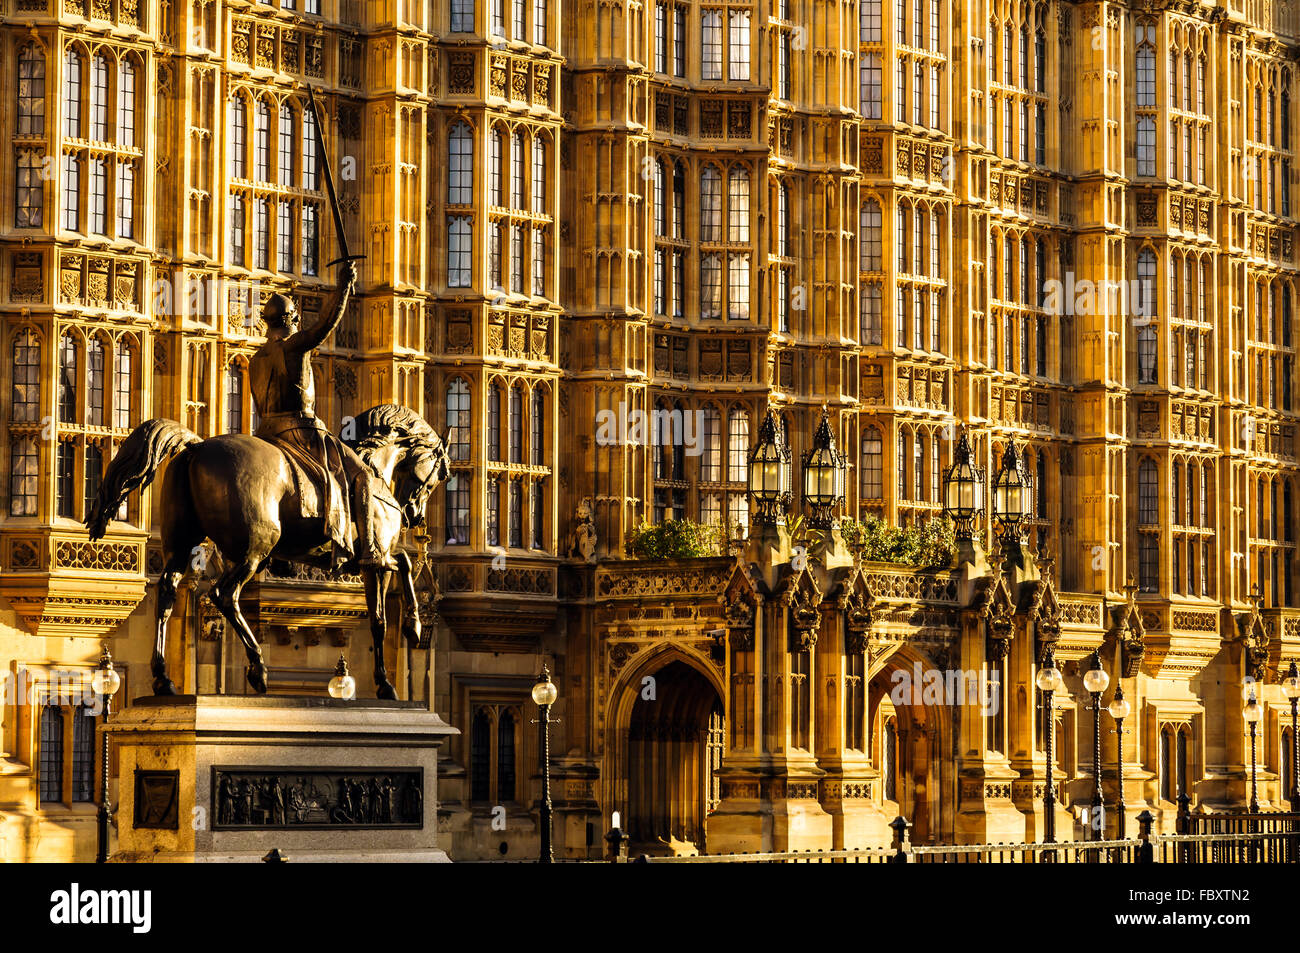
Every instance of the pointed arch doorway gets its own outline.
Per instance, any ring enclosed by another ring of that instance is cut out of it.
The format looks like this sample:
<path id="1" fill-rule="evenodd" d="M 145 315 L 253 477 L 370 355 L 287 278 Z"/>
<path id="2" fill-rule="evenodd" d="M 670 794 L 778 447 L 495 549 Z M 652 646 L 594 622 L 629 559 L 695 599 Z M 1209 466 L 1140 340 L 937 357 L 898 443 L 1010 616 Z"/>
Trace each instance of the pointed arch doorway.
<path id="1" fill-rule="evenodd" d="M 718 774 L 724 750 L 725 727 L 723 703 L 712 681 L 695 667 L 678 657 L 637 676 L 628 686 L 632 704 L 624 706 L 626 730 L 624 767 L 626 782 L 627 829 L 633 853 L 667 852 L 669 841 L 691 842 L 704 849 L 704 819 L 721 798 Z M 652 684 L 644 682 L 647 675 L 653 678 Z"/>

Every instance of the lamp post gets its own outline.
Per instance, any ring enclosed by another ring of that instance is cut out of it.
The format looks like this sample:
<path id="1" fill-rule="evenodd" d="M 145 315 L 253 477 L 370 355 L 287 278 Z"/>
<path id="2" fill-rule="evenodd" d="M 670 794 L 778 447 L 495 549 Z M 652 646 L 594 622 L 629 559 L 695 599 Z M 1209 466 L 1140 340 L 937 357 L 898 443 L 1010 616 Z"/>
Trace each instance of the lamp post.
<path id="1" fill-rule="evenodd" d="M 1297 724 L 1297 706 L 1300 701 L 1300 671 L 1295 660 L 1291 661 L 1287 676 L 1282 683 L 1284 692 L 1290 703 L 1292 724 L 1291 787 L 1289 794 L 1291 813 L 1300 813 L 1300 731 Z"/>
<path id="2" fill-rule="evenodd" d="M 109 831 L 112 809 L 109 797 L 109 780 L 108 735 L 104 729 L 101 744 L 101 776 L 102 794 L 97 817 L 97 842 L 96 863 L 108 863 Z M 110 653 L 105 643 L 98 666 L 92 678 L 92 689 L 103 698 L 103 721 L 105 730 L 111 713 L 111 700 L 120 687 L 121 680 L 113 665 Z"/>
<path id="3" fill-rule="evenodd" d="M 554 858 L 551 838 L 552 832 L 552 807 L 549 772 L 549 726 L 553 723 L 549 716 L 550 707 L 557 700 L 558 692 L 550 677 L 548 668 L 544 666 L 538 681 L 534 685 L 531 692 L 533 700 L 539 707 L 539 740 L 542 783 L 542 794 L 540 810 L 541 838 L 538 863 L 554 863 Z"/>
<path id="4" fill-rule="evenodd" d="M 1024 520 L 1033 517 L 1033 479 L 1013 441 L 1009 439 L 993 482 L 994 515 L 1000 527 L 999 535 L 1008 558 L 1017 566 L 1023 567 L 1024 561 L 1022 547 L 1021 526 Z"/>
<path id="5" fill-rule="evenodd" d="M 1054 658 L 1049 652 L 1036 676 L 1037 687 L 1044 694 L 1045 724 L 1045 743 L 1047 762 L 1047 774 L 1043 801 L 1044 819 L 1044 842 L 1055 843 L 1055 806 L 1056 802 L 1054 787 L 1054 720 L 1053 693 L 1060 688 L 1062 681 L 1061 672 L 1055 667 Z"/>
<path id="6" fill-rule="evenodd" d="M 781 519 L 791 496 L 788 480 L 789 450 L 778 436 L 778 427 L 774 411 L 770 406 L 758 431 L 758 442 L 751 452 L 748 461 L 748 488 L 753 504 L 753 522 L 760 524 L 774 525 Z"/>
<path id="7" fill-rule="evenodd" d="M 1083 678 L 1085 689 L 1091 694 L 1094 729 L 1094 757 L 1093 762 L 1094 784 L 1092 815 L 1089 819 L 1093 830 L 1093 839 L 1101 839 L 1104 822 L 1104 807 L 1101 774 L 1100 711 L 1100 697 L 1109 685 L 1109 677 L 1102 667 L 1099 650 L 1096 650 L 1090 658 L 1091 666 L 1085 673 Z"/>
<path id="8" fill-rule="evenodd" d="M 1117 685 L 1115 694 L 1108 707 L 1108 711 L 1116 723 L 1116 728 L 1112 730 L 1117 734 L 1117 839 L 1124 839 L 1126 822 L 1125 815 L 1123 768 L 1123 721 L 1131 712 L 1131 704 L 1124 698 L 1122 685 Z"/>
<path id="9" fill-rule="evenodd" d="M 811 508 L 809 526 L 828 529 L 832 524 L 834 509 L 844 501 L 844 476 L 847 462 L 837 449 L 827 406 L 823 405 L 821 418 L 813 439 L 812 447 L 803 460 L 803 499 Z"/>
<path id="10" fill-rule="evenodd" d="M 1249 726 L 1251 757 L 1251 791 L 1249 807 L 1250 813 L 1259 813 L 1259 805 L 1257 794 L 1257 726 L 1263 715 L 1263 710 L 1256 698 L 1253 688 L 1243 711 L 1243 717 Z"/>

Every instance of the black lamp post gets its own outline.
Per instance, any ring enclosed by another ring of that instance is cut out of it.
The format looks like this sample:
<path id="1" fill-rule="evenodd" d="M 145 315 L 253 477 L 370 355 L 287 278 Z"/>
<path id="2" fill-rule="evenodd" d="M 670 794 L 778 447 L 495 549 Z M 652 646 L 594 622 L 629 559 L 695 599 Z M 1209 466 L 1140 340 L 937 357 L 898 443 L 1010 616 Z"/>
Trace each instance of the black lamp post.
<path id="1" fill-rule="evenodd" d="M 549 717 L 549 709 L 558 697 L 558 691 L 550 677 L 548 668 L 544 666 L 543 671 L 531 691 L 533 700 L 539 707 L 539 740 L 542 783 L 542 795 L 540 809 L 541 839 L 538 863 L 554 863 L 552 843 L 552 806 L 549 773 L 549 726 L 554 723 Z"/>
<path id="2" fill-rule="evenodd" d="M 1123 721 L 1131 712 L 1131 704 L 1124 698 L 1122 685 L 1117 685 L 1116 691 L 1108 707 L 1108 711 L 1116 723 L 1116 728 L 1113 730 L 1117 737 L 1117 839 L 1124 839 L 1126 825 L 1124 795 L 1123 764 Z"/>
<path id="3" fill-rule="evenodd" d="M 774 411 L 769 407 L 758 433 L 758 442 L 750 453 L 748 464 L 748 488 L 753 504 L 753 522 L 761 524 L 775 524 L 781 519 L 791 498 L 791 493 L 788 483 L 789 450 L 778 436 L 778 427 Z"/>
<path id="4" fill-rule="evenodd" d="M 962 427 L 954 452 L 953 461 L 943 475 L 944 512 L 954 522 L 956 539 L 969 546 L 974 534 L 974 523 L 984 509 L 985 474 L 982 468 L 975 465 L 966 429 Z"/>
<path id="5" fill-rule="evenodd" d="M 108 863 L 109 831 L 112 814 L 112 807 L 109 797 L 109 756 L 107 731 L 103 730 L 101 745 L 101 776 L 102 794 L 97 816 L 97 842 L 96 863 Z M 98 666 L 92 678 L 92 689 L 103 698 L 103 724 L 105 729 L 111 713 L 111 700 L 120 687 L 121 679 L 113 666 L 110 652 L 105 643 Z"/>
<path id="6" fill-rule="evenodd" d="M 814 435 L 812 447 L 803 460 L 803 500 L 813 509 L 808 524 L 813 527 L 826 528 L 831 527 L 833 510 L 844 501 L 844 476 L 846 468 L 845 459 L 837 450 L 834 434 L 831 427 L 828 409 L 824 406 L 818 427 Z"/>
<path id="7" fill-rule="evenodd" d="M 1024 567 L 1021 528 L 1023 521 L 1033 517 L 1033 478 L 1013 441 L 1008 439 L 999 468 L 993 480 L 994 515 L 1000 527 L 999 535 L 1008 558 L 1016 565 Z"/>
<path id="8" fill-rule="evenodd" d="M 1055 807 L 1056 801 L 1054 787 L 1054 719 L 1053 694 L 1062 684 L 1061 672 L 1055 666 L 1053 655 L 1048 654 L 1036 676 L 1036 685 L 1044 695 L 1045 743 L 1047 762 L 1047 774 L 1043 800 L 1044 822 L 1044 842 L 1055 843 Z"/>
<path id="9" fill-rule="evenodd" d="M 1091 694 L 1094 729 L 1094 756 L 1093 763 L 1094 785 L 1092 812 L 1089 818 L 1093 831 L 1092 839 L 1101 840 L 1104 826 L 1104 807 L 1102 781 L 1100 729 L 1100 697 L 1109 685 L 1109 677 L 1102 667 L 1098 649 L 1090 658 L 1091 666 L 1085 673 L 1083 678 L 1085 689 Z"/>
<path id="10" fill-rule="evenodd" d="M 1287 676 L 1282 683 L 1284 691 L 1290 702 L 1292 721 L 1291 788 L 1288 793 L 1292 813 L 1300 813 L 1300 731 L 1297 724 L 1297 706 L 1300 701 L 1300 671 L 1295 660 L 1291 661 Z"/>
<path id="11" fill-rule="evenodd" d="M 1257 726 L 1263 715 L 1263 710 L 1256 698 L 1253 688 L 1243 711 L 1243 717 L 1249 726 L 1251 759 L 1251 790 L 1249 808 L 1250 813 L 1259 813 L 1259 804 L 1257 794 Z"/>

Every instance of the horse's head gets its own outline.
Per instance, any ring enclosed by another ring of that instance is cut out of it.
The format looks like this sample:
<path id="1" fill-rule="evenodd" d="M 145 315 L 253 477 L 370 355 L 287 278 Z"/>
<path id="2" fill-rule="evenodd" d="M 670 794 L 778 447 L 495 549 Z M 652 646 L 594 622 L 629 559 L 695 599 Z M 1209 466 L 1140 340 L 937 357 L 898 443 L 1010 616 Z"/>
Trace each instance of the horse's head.
<path id="1" fill-rule="evenodd" d="M 449 478 L 450 470 L 445 441 L 413 410 L 393 404 L 375 406 L 357 418 L 357 452 L 373 467 L 392 480 L 395 498 L 402 510 L 404 524 L 409 527 L 423 526 L 429 498 L 438 484 Z"/>

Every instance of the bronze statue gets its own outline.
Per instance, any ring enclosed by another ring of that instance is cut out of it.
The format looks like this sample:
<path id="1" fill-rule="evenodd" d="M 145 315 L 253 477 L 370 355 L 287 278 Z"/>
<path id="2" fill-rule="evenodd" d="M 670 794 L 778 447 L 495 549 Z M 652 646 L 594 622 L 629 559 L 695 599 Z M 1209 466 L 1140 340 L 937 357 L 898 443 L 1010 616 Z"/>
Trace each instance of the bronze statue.
<path id="1" fill-rule="evenodd" d="M 251 387 L 260 422 L 256 435 L 227 434 L 205 440 L 175 421 L 159 418 L 144 422 L 127 437 L 106 470 L 86 523 L 92 540 L 100 538 L 129 492 L 148 486 L 164 461 L 175 456 L 164 477 L 161 531 L 165 562 L 157 587 L 157 628 L 152 667 L 155 695 L 176 694 L 164 658 L 166 626 L 175 602 L 177 585 L 205 538 L 211 540 L 225 561 L 225 571 L 213 585 L 209 597 L 246 647 L 248 683 L 259 693 L 266 693 L 266 668 L 258 643 L 238 605 L 243 586 L 273 558 L 362 573 L 374 647 L 374 674 L 378 698 L 397 698 L 385 671 L 386 596 L 393 571 L 402 579 L 402 630 L 412 644 L 419 643 L 420 624 L 409 556 L 395 550 L 402 527 L 423 526 L 426 504 L 435 486 L 449 477 L 449 459 L 443 441 L 416 412 L 396 405 L 377 405 L 356 419 L 356 450 L 345 445 L 315 416 L 311 353 L 327 339 L 341 321 L 357 277 L 355 256 L 349 255 L 328 160 L 323 168 L 341 252 L 342 281 L 332 304 L 315 327 L 300 329 L 297 309 L 287 295 L 271 295 L 263 309 L 268 338 L 250 361 Z M 321 138 L 320 155 L 328 156 Z"/>

